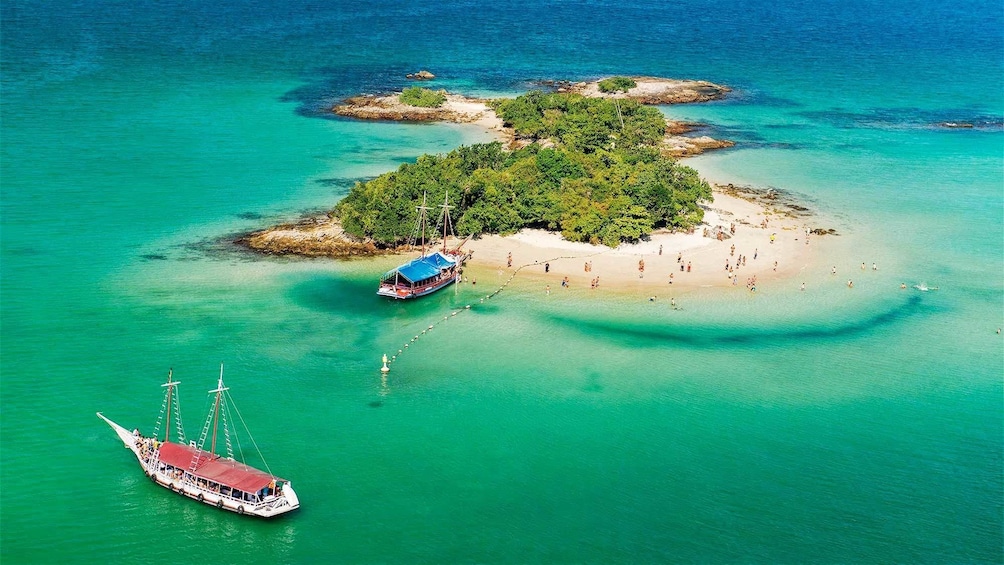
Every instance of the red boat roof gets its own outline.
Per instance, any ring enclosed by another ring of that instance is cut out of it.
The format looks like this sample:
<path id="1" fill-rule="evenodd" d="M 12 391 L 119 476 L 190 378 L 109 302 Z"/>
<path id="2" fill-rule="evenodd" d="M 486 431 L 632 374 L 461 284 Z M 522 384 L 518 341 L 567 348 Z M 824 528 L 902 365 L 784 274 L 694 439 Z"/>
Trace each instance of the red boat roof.
<path id="1" fill-rule="evenodd" d="M 201 451 L 194 475 L 236 489 L 247 492 L 256 492 L 267 486 L 274 480 L 283 480 L 269 474 L 231 459 L 222 458 L 207 451 Z M 196 454 L 197 450 L 191 446 L 165 442 L 160 447 L 160 459 L 163 463 L 189 471 Z"/>

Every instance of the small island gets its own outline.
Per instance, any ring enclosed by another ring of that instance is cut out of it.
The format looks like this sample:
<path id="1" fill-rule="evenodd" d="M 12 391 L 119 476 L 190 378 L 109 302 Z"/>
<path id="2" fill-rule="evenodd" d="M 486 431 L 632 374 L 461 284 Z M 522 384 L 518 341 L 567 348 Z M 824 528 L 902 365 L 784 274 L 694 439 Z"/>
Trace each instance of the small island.
<path id="1" fill-rule="evenodd" d="M 574 249 L 577 257 L 595 256 L 584 269 L 555 264 L 555 271 L 576 279 L 592 271 L 592 261 L 604 266 L 612 281 L 634 270 L 627 262 L 646 254 L 678 253 L 731 240 L 732 254 L 741 242 L 755 259 L 757 240 L 770 230 L 770 249 L 800 256 L 808 250 L 777 238 L 777 233 L 791 232 L 794 241 L 807 239 L 809 211 L 774 192 L 730 185 L 713 187 L 678 159 L 712 148 L 731 147 L 733 142 L 682 136 L 696 126 L 668 121 L 653 104 L 706 102 L 723 98 L 730 89 L 704 81 L 684 81 L 643 77 L 612 77 L 592 82 L 555 84 L 548 93 L 539 89 L 517 97 L 489 100 L 471 98 L 415 86 L 395 95 L 352 97 L 332 110 L 339 115 L 361 119 L 474 123 L 497 133 L 499 141 L 460 147 L 444 155 L 426 155 L 366 182 L 359 182 L 327 215 L 248 234 L 237 242 L 261 253 L 304 256 L 361 257 L 406 251 L 418 205 L 424 197 L 441 203 L 448 193 L 457 233 L 475 238 L 469 244 L 477 263 L 500 264 L 507 253 L 542 262 Z M 684 275 L 706 286 L 711 272 L 719 273 L 703 254 L 679 265 L 683 273 L 698 271 L 703 275 Z M 782 273 L 775 264 L 766 276 Z M 817 228 L 819 235 L 833 232 Z"/>
<path id="2" fill-rule="evenodd" d="M 478 125 L 495 133 L 512 148 L 521 144 L 514 132 L 505 125 L 487 99 L 475 98 L 440 91 L 442 102 L 434 105 L 418 105 L 402 99 L 403 95 L 417 91 L 434 92 L 413 86 L 403 92 L 380 96 L 363 95 L 349 98 L 332 109 L 337 115 L 359 119 L 410 122 L 448 122 Z M 573 94 L 585 97 L 618 100 L 631 100 L 643 105 L 664 105 L 708 102 L 723 99 L 732 90 L 727 87 L 704 81 L 666 79 L 650 77 L 612 77 L 608 79 L 585 82 L 549 82 L 544 84 L 560 94 Z M 703 136 L 693 137 L 686 135 L 699 129 L 703 125 L 667 119 L 662 145 L 663 152 L 673 157 L 683 157 L 701 154 L 707 150 L 733 147 L 735 142 Z M 605 88 L 600 85 L 621 78 L 620 89 L 615 83 Z"/>

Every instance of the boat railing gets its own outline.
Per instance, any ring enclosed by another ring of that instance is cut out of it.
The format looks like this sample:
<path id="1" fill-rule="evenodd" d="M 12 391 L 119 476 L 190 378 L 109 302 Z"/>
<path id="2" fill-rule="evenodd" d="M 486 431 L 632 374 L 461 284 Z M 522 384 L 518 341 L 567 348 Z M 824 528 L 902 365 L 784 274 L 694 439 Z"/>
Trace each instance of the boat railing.
<path id="1" fill-rule="evenodd" d="M 417 291 L 418 290 L 422 290 L 438 285 L 447 280 L 455 279 L 457 275 L 454 271 L 449 273 L 445 273 L 438 276 L 423 284 L 416 286 L 407 288 L 412 288 Z"/>

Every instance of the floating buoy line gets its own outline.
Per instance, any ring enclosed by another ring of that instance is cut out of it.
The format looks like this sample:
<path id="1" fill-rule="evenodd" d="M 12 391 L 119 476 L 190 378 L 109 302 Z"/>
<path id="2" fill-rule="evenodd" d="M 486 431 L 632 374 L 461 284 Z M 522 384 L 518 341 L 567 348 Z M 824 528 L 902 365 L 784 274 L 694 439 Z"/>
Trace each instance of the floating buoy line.
<path id="1" fill-rule="evenodd" d="M 518 273 L 526 267 L 538 266 L 542 263 L 538 261 L 534 263 L 527 263 L 516 268 L 504 283 L 492 292 L 480 298 L 477 303 L 466 304 L 463 308 L 455 308 L 447 315 L 430 324 L 402 345 L 397 351 L 389 356 L 385 353 L 382 358 L 383 365 L 380 370 L 383 375 L 390 371 L 390 366 L 413 345 L 438 325 L 446 322 L 460 314 L 468 311 L 501 293 L 515 278 Z M 545 260 L 544 264 L 563 259 L 579 259 L 596 255 L 596 254 L 581 256 L 561 256 Z"/>

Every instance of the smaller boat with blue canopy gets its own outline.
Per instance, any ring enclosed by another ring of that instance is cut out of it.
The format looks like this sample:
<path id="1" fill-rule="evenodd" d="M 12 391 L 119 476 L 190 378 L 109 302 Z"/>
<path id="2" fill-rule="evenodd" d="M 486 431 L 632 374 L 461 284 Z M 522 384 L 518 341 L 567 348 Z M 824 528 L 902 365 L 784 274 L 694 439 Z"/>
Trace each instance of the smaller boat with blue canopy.
<path id="1" fill-rule="evenodd" d="M 378 289 L 377 295 L 398 299 L 418 298 L 432 293 L 461 280 L 462 266 L 468 255 L 461 250 L 464 241 L 454 249 L 447 249 L 446 243 L 450 227 L 448 197 L 443 206 L 443 250 L 425 252 L 426 205 L 424 196 L 422 205 L 417 208 L 419 215 L 415 233 L 422 232 L 422 252 L 420 256 L 384 274 Z"/>

